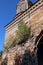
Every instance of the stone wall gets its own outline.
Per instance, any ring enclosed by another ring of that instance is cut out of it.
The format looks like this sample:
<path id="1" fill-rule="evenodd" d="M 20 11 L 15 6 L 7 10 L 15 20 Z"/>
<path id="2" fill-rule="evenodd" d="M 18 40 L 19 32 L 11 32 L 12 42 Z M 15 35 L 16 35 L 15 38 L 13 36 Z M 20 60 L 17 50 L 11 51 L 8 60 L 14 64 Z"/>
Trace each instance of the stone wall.
<path id="1" fill-rule="evenodd" d="M 31 27 L 31 36 L 32 36 L 31 38 L 28 39 L 28 40 L 24 43 L 24 45 L 17 45 L 15 47 L 14 46 L 12 48 L 7 49 L 7 51 L 6 50 L 3 50 L 3 54 L 6 54 L 5 58 L 7 56 L 8 61 L 7 62 L 8 62 L 7 65 L 19 65 L 19 63 L 21 62 L 22 59 L 23 63 L 26 63 L 23 60 L 25 58 L 25 55 L 27 54 L 28 55 L 28 58 L 27 58 L 28 59 L 26 62 L 28 63 L 28 65 L 38 65 L 38 62 L 37 62 L 37 55 L 36 55 L 36 50 L 35 49 L 36 46 L 35 46 L 35 41 L 37 37 L 40 34 L 41 30 L 43 30 L 43 3 L 42 0 L 41 0 L 35 4 L 34 6 L 31 7 L 30 9 L 23 13 L 23 14 L 20 14 L 20 16 L 18 15 L 15 18 L 12 23 L 12 22 L 10 24 L 5 27 L 7 33 L 6 33 L 6 36 L 5 36 L 5 43 L 7 43 L 8 39 L 9 39 L 8 36 L 10 36 L 11 34 L 15 34 L 15 30 L 17 29 L 16 27 L 17 27 L 16 25 L 18 25 L 18 24 L 21 19 L 23 19 L 27 26 Z M 25 54 L 25 51 L 28 51 L 28 53 L 26 52 L 26 54 Z M 16 60 L 18 61 L 15 63 Z M 6 53 L 4 53 L 5 51 Z M 4 60 L 3 57 L 2 58 Z M 15 29 L 14 26 L 15 26 Z M 31 60 L 29 61 L 29 60 Z M 32 35 L 33 35 L 33 36 Z M 20 62 L 19 62 L 20 61 Z M 19 63 L 18 62 L 19 62 Z M 18 63 L 18 64 L 17 63 Z"/>
<path id="2" fill-rule="evenodd" d="M 22 14 L 17 14 L 19 15 L 15 16 L 15 18 L 10 24 L 5 27 L 6 31 L 5 36 L 5 42 L 3 43 L 7 44 L 7 42 L 11 35 L 15 35 L 15 31 L 17 30 L 19 21 L 22 19 L 27 25 L 27 26 L 31 27 L 31 33 L 32 31 L 34 35 L 39 35 L 37 34 L 41 32 L 39 30 L 43 29 L 43 21 L 42 23 L 43 19 L 43 6 L 41 5 L 43 5 L 42 1 L 40 1 L 37 3 L 28 10 Z M 40 2 L 40 7 L 39 5 Z M 37 5 L 37 6 L 36 7 L 36 5 Z M 40 14 L 40 15 L 39 16 L 39 14 Z M 37 30 L 37 28 L 38 28 L 38 29 Z"/>

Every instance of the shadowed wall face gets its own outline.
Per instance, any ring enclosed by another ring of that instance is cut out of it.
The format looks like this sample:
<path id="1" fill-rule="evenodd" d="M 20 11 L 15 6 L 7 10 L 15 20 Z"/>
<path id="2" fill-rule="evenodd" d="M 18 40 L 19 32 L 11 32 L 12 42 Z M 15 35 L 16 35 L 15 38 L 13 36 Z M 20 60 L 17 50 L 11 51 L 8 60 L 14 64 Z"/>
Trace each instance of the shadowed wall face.
<path id="1" fill-rule="evenodd" d="M 39 42 L 37 54 L 38 58 L 38 65 L 43 65 L 43 36 Z"/>

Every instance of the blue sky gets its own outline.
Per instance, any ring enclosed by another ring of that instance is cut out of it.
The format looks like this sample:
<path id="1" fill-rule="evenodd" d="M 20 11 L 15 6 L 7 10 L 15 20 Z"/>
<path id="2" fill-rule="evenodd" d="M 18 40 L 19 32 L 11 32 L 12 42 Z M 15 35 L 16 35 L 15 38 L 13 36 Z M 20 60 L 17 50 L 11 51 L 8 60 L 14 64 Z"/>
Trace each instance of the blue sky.
<path id="1" fill-rule="evenodd" d="M 16 14 L 16 4 L 21 0 L 0 0 L 0 52 L 3 48 L 5 35 L 5 31 L 4 26 L 10 22 Z M 30 1 L 35 2 L 37 0 L 32 0 Z"/>

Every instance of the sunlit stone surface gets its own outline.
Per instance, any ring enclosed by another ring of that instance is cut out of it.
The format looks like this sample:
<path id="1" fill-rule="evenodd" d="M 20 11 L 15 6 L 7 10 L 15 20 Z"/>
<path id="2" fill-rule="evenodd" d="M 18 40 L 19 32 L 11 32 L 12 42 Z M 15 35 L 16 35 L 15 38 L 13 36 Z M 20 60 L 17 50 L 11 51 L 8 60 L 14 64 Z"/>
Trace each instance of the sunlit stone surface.
<path id="1" fill-rule="evenodd" d="M 15 16 L 14 20 L 9 24 L 5 27 L 6 33 L 5 33 L 5 42 L 4 42 L 4 45 L 7 45 L 8 40 L 9 40 L 10 36 L 12 35 L 15 36 L 15 32 L 18 28 L 18 24 L 20 20 L 23 19 L 24 21 L 28 27 L 31 27 L 31 33 L 29 39 L 26 42 L 23 42 L 23 45 L 15 45 L 15 46 L 13 46 L 12 47 L 6 50 L 6 49 L 3 50 L 3 54 L 2 55 L 1 65 L 43 65 L 43 1 L 42 0 L 40 0 L 38 2 L 33 5 L 30 8 L 25 11 L 23 11 L 23 13 L 20 13 Z M 26 4 L 27 8 L 28 8 L 27 0 L 22 0 L 20 1 L 21 4 L 21 1 Z M 18 13 L 18 10 L 17 10 L 17 13 Z M 24 2 L 24 1 L 26 1 Z M 25 2 L 26 2 L 26 3 Z M 20 7 L 20 6 L 19 6 Z M 21 12 L 21 11 L 20 12 Z M 6 60 L 5 59 L 6 59 Z"/>

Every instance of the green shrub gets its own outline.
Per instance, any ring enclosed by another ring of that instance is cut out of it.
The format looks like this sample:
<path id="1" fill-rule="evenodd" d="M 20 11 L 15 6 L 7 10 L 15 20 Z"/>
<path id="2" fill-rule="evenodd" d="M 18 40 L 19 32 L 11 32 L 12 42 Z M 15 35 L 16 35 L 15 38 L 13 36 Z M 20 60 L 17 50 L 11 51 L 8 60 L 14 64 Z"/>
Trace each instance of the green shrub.
<path id="1" fill-rule="evenodd" d="M 18 25 L 18 30 L 16 30 L 16 35 L 15 40 L 16 38 L 16 43 L 19 43 L 26 40 L 29 36 L 30 32 L 30 28 L 28 28 L 26 24 L 21 20 Z"/>
<path id="2" fill-rule="evenodd" d="M 5 50 L 6 49 L 10 48 L 13 43 L 14 39 L 15 41 L 14 36 L 10 36 L 10 37 L 6 45 L 4 45 Z"/>
<path id="3" fill-rule="evenodd" d="M 8 48 L 11 46 L 14 40 L 13 36 L 12 38 L 11 36 L 8 41 Z"/>
<path id="4" fill-rule="evenodd" d="M 16 34 L 14 38 L 14 36 L 10 36 L 9 40 L 8 41 L 6 46 L 3 47 L 6 49 L 11 47 L 11 45 L 16 44 L 20 44 L 25 41 L 26 41 L 29 36 L 30 32 L 30 28 L 28 28 L 26 24 L 21 20 L 20 22 L 19 20 L 18 29 L 17 31 L 16 29 Z M 13 44 L 13 42 L 14 42 L 14 43 Z"/>

